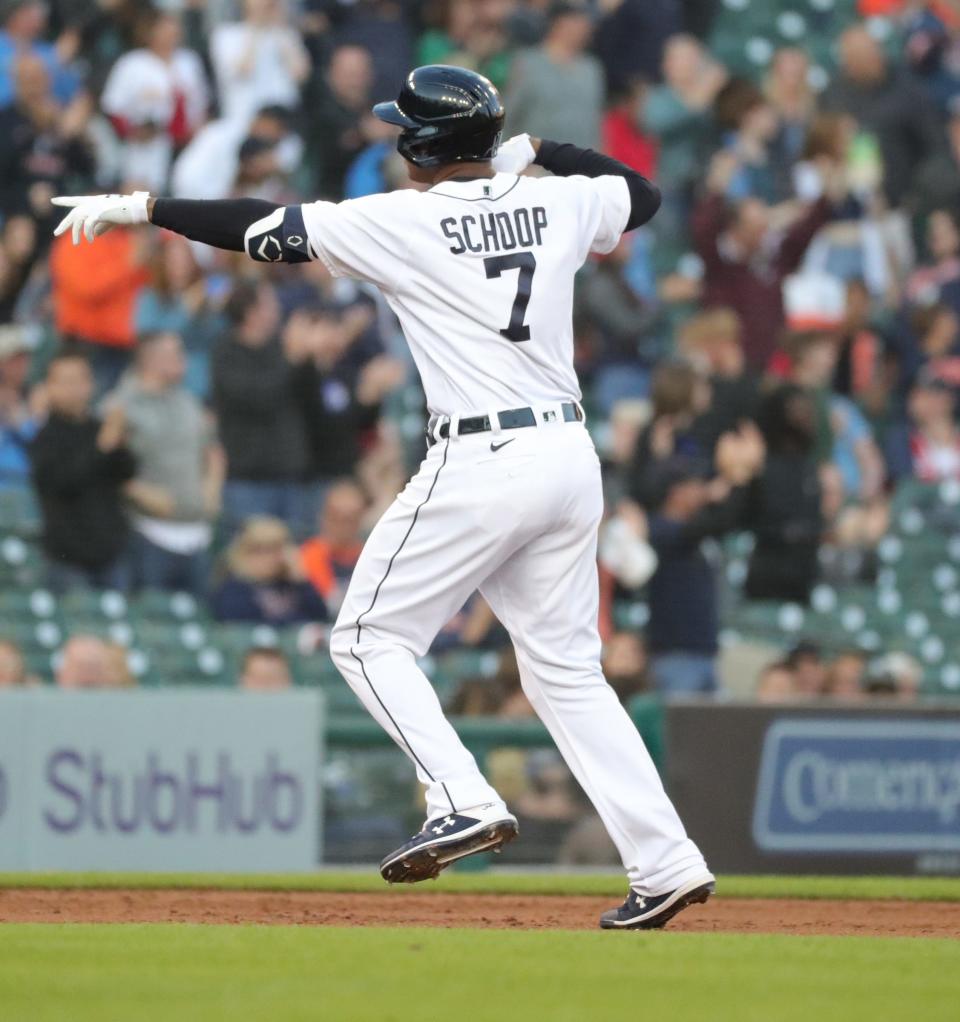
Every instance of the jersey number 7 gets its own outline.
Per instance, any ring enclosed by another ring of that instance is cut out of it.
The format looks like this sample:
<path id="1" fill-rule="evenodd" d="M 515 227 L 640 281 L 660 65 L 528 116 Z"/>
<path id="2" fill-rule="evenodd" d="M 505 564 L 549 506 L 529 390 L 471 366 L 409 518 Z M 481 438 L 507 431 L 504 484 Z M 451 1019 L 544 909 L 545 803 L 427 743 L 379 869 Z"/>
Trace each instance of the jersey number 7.
<path id="1" fill-rule="evenodd" d="M 531 295 L 533 277 L 536 267 L 536 257 L 530 252 L 484 258 L 484 265 L 487 279 L 501 278 L 502 272 L 515 269 L 519 270 L 516 297 L 514 301 L 508 326 L 500 330 L 501 335 L 513 342 L 522 342 L 530 339 L 530 328 L 523 322 Z"/>

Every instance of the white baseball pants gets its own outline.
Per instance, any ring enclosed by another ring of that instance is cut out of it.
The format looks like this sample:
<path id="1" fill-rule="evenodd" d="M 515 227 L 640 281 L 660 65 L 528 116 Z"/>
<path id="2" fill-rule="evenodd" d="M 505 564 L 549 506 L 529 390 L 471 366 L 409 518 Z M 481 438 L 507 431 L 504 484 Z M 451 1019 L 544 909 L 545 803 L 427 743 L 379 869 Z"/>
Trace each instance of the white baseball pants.
<path id="1" fill-rule="evenodd" d="M 420 469 L 373 530 L 362 553 L 331 638 L 332 659 L 362 702 L 413 762 L 427 793 L 428 819 L 500 800 L 443 714 L 437 695 L 415 660 L 427 652 L 435 636 L 478 588 L 509 632 L 516 650 L 524 692 L 548 729 L 576 779 L 590 797 L 620 853 L 633 888 L 646 897 L 664 893 L 707 872 L 703 857 L 686 833 L 637 730 L 601 673 L 598 629 L 597 529 L 602 513 L 600 465 L 584 425 L 560 420 L 535 427 L 443 439 L 430 449 Z"/>

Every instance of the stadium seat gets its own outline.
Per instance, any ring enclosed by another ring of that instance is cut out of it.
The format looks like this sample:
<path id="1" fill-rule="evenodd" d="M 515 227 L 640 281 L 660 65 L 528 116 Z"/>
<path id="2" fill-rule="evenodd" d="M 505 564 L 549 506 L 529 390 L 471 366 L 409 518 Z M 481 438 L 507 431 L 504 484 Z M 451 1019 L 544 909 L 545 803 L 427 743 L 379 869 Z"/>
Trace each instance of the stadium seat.
<path id="1" fill-rule="evenodd" d="M 20 620 L 31 621 L 57 618 L 58 608 L 56 598 L 46 590 L 36 589 L 9 588 L 0 590 L 0 622 L 5 623 L 12 620 Z"/>
<path id="2" fill-rule="evenodd" d="M 38 621 L 26 619 L 8 618 L 3 621 L 3 637 L 14 642 L 24 650 L 39 649 L 50 651 L 57 648 L 63 639 L 63 632 L 58 622 L 51 620 Z"/>
<path id="3" fill-rule="evenodd" d="M 8 532 L 0 534 L 0 588 L 16 587 L 33 587 L 42 584 L 45 572 L 45 563 L 42 555 L 34 541 Z"/>
<path id="4" fill-rule="evenodd" d="M 280 631 L 269 626 L 244 623 L 211 623 L 207 629 L 210 645 L 235 655 L 244 653 L 253 646 L 261 646 L 274 647 L 280 645 Z"/>
<path id="5" fill-rule="evenodd" d="M 206 616 L 203 609 L 192 595 L 185 593 L 172 593 L 160 591 L 144 591 L 132 601 L 131 610 L 134 616 L 139 619 L 183 621 L 202 620 Z"/>
<path id="6" fill-rule="evenodd" d="M 39 534 L 41 522 L 38 504 L 32 491 L 9 488 L 0 490 L 0 519 L 5 533 L 27 537 L 34 537 Z"/>
<path id="7" fill-rule="evenodd" d="M 181 633 L 184 628 L 189 628 L 190 624 L 185 625 L 177 622 L 140 619 L 136 625 L 136 632 L 140 644 L 146 648 L 199 648 L 191 643 L 183 642 Z M 200 630 L 201 642 L 197 645 L 202 645 L 205 638 L 205 634 L 200 626 L 194 626 Z"/>
<path id="8" fill-rule="evenodd" d="M 235 662 L 217 648 L 208 646 L 197 651 L 173 647 L 152 650 L 145 653 L 147 659 L 146 670 L 150 678 L 160 685 L 233 685 L 236 680 Z"/>
<path id="9" fill-rule="evenodd" d="M 128 613 L 128 604 L 126 598 L 120 593 L 109 591 L 74 590 L 61 597 L 59 601 L 60 612 L 66 618 L 100 620 L 105 622 L 125 620 Z"/>

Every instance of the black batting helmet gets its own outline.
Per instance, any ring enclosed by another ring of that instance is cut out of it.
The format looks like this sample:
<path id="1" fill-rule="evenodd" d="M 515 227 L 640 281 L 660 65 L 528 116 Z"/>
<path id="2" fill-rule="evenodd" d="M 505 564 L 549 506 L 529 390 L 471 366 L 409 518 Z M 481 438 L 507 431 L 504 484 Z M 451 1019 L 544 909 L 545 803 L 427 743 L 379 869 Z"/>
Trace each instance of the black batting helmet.
<path id="1" fill-rule="evenodd" d="M 396 148 L 408 161 L 420 167 L 433 167 L 448 163 L 489 160 L 495 156 L 499 147 L 504 119 L 504 110 L 498 91 L 486 77 L 465 68 L 443 65 L 428 65 L 414 70 L 407 77 L 396 102 L 381 102 L 372 109 L 377 118 L 403 128 Z"/>

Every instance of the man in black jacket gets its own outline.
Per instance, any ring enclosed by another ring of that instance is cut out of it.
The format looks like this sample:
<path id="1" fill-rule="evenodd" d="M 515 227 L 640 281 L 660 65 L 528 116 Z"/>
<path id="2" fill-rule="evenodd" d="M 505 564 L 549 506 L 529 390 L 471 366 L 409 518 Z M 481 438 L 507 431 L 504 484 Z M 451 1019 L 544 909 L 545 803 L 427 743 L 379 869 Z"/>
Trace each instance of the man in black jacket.
<path id="1" fill-rule="evenodd" d="M 125 444 L 125 418 L 122 408 L 114 408 L 101 421 L 90 412 L 94 385 L 89 365 L 82 355 L 65 352 L 54 358 L 48 369 L 46 383 L 51 416 L 34 440 L 31 449 L 33 480 L 40 500 L 44 523 L 43 545 L 49 561 L 49 585 L 57 593 L 79 587 L 126 589 L 128 578 L 124 555 L 129 529 L 123 506 L 123 487 L 136 473 L 135 459 Z"/>
<path id="2" fill-rule="evenodd" d="M 726 433 L 717 444 L 715 462 L 717 475 L 709 481 L 701 477 L 698 465 L 678 455 L 661 465 L 657 473 L 660 481 L 658 507 L 649 520 L 649 541 L 658 556 L 658 567 L 649 584 L 650 617 L 647 634 L 654 680 L 659 690 L 666 694 L 710 694 L 717 689 L 714 661 L 718 648 L 719 628 L 715 571 L 700 548 L 704 538 L 719 537 L 737 528 L 745 510 L 749 483 L 761 469 L 765 449 L 757 428 L 746 424 L 737 432 Z"/>
<path id="3" fill-rule="evenodd" d="M 311 464 L 305 407 L 313 392 L 315 373 L 310 357 L 314 335 L 300 317 L 292 317 L 280 337 L 279 308 L 273 288 L 266 284 L 240 284 L 225 307 L 232 326 L 215 347 L 212 360 L 213 402 L 227 459 L 227 479 L 222 496 L 227 529 L 235 533 L 249 517 L 266 515 L 282 519 L 302 539 L 312 530 L 316 510 L 307 479 Z"/>

